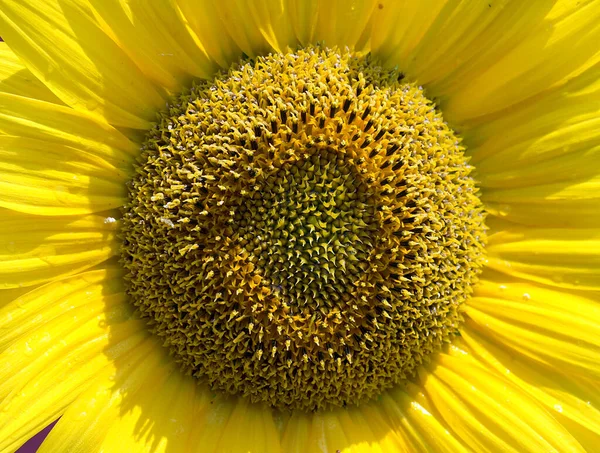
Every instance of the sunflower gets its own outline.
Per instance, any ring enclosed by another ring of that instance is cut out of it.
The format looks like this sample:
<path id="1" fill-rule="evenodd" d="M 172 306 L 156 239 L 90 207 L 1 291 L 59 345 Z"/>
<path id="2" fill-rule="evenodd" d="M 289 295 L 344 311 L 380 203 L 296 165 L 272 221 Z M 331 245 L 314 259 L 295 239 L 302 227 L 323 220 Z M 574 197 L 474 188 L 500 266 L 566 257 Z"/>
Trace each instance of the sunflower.
<path id="1" fill-rule="evenodd" d="M 0 452 L 12 452 L 44 427 L 59 419 L 40 449 L 44 452 L 131 452 L 308 453 L 441 451 L 592 452 L 600 446 L 600 232 L 600 1 L 535 0 L 320 1 L 86 0 L 0 0 L 0 151 Z"/>

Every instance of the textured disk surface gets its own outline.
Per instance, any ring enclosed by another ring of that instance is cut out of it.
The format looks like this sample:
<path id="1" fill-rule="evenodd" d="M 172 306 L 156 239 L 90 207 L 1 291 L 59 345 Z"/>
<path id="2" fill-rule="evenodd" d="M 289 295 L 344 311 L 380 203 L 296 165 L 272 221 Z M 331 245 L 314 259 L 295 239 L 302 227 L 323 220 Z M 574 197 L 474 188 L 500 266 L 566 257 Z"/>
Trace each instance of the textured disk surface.
<path id="1" fill-rule="evenodd" d="M 461 304 L 469 297 L 483 262 L 484 216 L 462 145 L 420 88 L 404 81 L 400 73 L 382 69 L 366 58 L 330 49 L 308 48 L 293 53 L 267 56 L 242 63 L 178 96 L 149 135 L 130 190 L 130 201 L 124 212 L 122 262 L 126 268 L 129 295 L 151 327 L 187 371 L 215 388 L 283 408 L 311 410 L 332 405 L 358 404 L 407 377 L 458 330 Z"/>

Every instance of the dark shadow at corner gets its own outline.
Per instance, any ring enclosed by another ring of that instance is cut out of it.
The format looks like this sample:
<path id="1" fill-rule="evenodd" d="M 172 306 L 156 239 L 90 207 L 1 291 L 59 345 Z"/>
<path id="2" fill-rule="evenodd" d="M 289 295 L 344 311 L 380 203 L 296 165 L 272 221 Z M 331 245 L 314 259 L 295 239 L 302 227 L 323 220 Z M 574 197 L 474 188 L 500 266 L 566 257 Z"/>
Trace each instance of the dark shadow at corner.
<path id="1" fill-rule="evenodd" d="M 59 419 L 57 419 L 30 439 L 18 449 L 15 453 L 35 453 L 39 448 L 54 426 L 55 426 Z"/>

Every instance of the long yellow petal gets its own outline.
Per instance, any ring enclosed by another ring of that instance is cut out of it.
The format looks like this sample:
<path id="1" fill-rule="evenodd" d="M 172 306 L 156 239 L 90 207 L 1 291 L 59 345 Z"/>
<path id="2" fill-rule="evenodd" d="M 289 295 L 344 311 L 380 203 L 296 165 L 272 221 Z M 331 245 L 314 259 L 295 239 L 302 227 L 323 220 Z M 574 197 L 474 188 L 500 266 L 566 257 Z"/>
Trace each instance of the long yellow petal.
<path id="1" fill-rule="evenodd" d="M 223 68 L 228 68 L 234 62 L 238 61 L 242 54 L 242 51 L 230 35 L 222 21 L 217 7 L 217 3 L 213 0 L 176 0 L 178 6 L 190 28 L 200 42 L 200 44 L 209 57 Z"/>
<path id="2" fill-rule="evenodd" d="M 531 32 L 520 40 L 516 46 L 479 73 L 470 77 L 463 77 L 461 86 L 452 89 L 444 106 L 446 116 L 456 122 L 462 122 L 496 112 L 533 97 L 541 92 L 564 84 L 598 62 L 600 58 L 600 3 L 593 1 L 572 2 L 564 0 L 556 2 L 543 20 L 537 20 L 530 23 Z M 535 4 L 544 9 L 549 2 L 526 2 Z"/>
<path id="3" fill-rule="evenodd" d="M 484 187 L 497 188 L 521 187 L 577 179 L 599 172 L 597 163 L 600 143 L 600 119 L 598 113 L 600 102 L 600 65 L 596 65 L 566 85 L 552 91 L 531 103 L 525 103 L 497 117 L 491 118 L 465 133 L 465 143 Z"/>
<path id="4" fill-rule="evenodd" d="M 349 434 L 355 438 L 355 445 L 360 446 L 365 453 L 373 451 L 379 451 L 383 453 L 406 452 L 415 450 L 414 444 L 402 429 L 398 429 L 398 426 L 392 428 L 388 422 L 384 411 L 376 403 L 372 404 L 366 404 L 357 408 L 350 408 L 347 414 L 352 423 L 344 426 L 344 428 Z"/>
<path id="5" fill-rule="evenodd" d="M 497 0 L 485 2 L 458 1 L 452 0 L 446 2 L 432 26 L 412 54 L 407 70 L 439 96 L 451 96 L 455 90 L 460 89 L 472 79 L 477 77 L 488 68 L 503 57 L 530 34 L 533 26 L 541 21 L 547 14 L 551 6 L 551 1 L 523 2 L 512 0 Z"/>
<path id="6" fill-rule="evenodd" d="M 263 54 L 274 51 L 284 52 L 290 48 L 296 48 L 297 42 L 286 4 L 280 0 L 233 0 L 231 1 L 217 3 L 217 10 L 223 26 L 239 47 L 246 54 L 252 56 Z"/>
<path id="7" fill-rule="evenodd" d="M 145 341 L 139 342 L 125 354 L 110 361 L 104 369 L 91 378 L 85 391 L 78 394 L 72 401 L 41 447 L 39 451 L 50 453 L 61 451 L 76 453 L 88 453 L 100 451 L 100 445 L 104 440 L 109 430 L 120 416 L 124 416 L 134 410 L 135 403 L 132 399 L 139 396 L 139 390 L 148 380 L 152 380 L 160 369 L 160 362 L 164 355 L 155 339 L 146 337 Z M 140 428 L 148 428 L 148 420 L 143 420 Z M 125 439 L 121 442 L 130 444 L 134 439 Z M 109 451 L 129 451 L 118 448 Z M 157 389 L 152 389 L 155 398 Z M 145 451 L 151 451 L 148 447 Z"/>
<path id="8" fill-rule="evenodd" d="M 215 453 L 223 452 L 244 453 L 254 450 L 266 453 L 281 453 L 279 434 L 273 416 L 273 410 L 269 407 L 251 403 L 243 398 L 236 398 L 235 406 L 219 434 L 219 441 L 212 445 Z M 202 453 L 211 450 L 209 446 L 199 441 L 193 443 L 198 446 L 195 452 Z M 210 406 L 199 413 L 209 418 L 214 415 Z"/>
<path id="9" fill-rule="evenodd" d="M 443 422 L 426 409 L 408 394 L 400 389 L 396 388 L 383 394 L 381 403 L 385 412 L 390 418 L 390 422 L 397 430 L 404 429 L 415 445 L 420 445 L 419 451 L 454 452 L 468 452 L 467 446 L 446 427 Z"/>
<path id="10" fill-rule="evenodd" d="M 117 358 L 123 356 L 148 336 L 144 324 L 134 317 L 132 309 L 118 286 L 114 286 L 117 281 L 115 271 L 99 270 L 82 274 L 43 286 L 3 306 L 0 310 L 0 335 L 7 333 L 10 338 L 3 340 L 0 357 L 0 452 L 13 451 L 30 437 L 61 415 L 65 409 L 89 384 L 91 379 Z M 12 333 L 16 329 L 19 335 Z"/>
<path id="11" fill-rule="evenodd" d="M 148 370 L 145 374 L 143 386 L 135 396 L 131 394 L 131 388 L 124 389 L 121 406 L 113 405 L 113 419 L 106 420 L 110 425 L 105 438 L 100 444 L 105 451 L 126 451 L 131 453 L 152 451 L 156 453 L 171 452 L 182 452 L 190 449 L 190 438 L 194 430 L 198 429 L 193 410 L 197 394 L 201 391 L 198 383 L 192 377 L 184 375 L 178 367 L 172 364 L 168 369 Z M 156 350 L 155 354 L 167 355 L 166 351 Z M 163 349 L 162 345 L 156 342 L 155 349 Z M 129 406 L 130 410 L 122 411 L 124 406 Z M 166 360 L 173 361 L 168 356 Z M 160 388 L 160 394 L 155 392 Z M 116 393 L 114 387 L 111 392 Z"/>
<path id="12" fill-rule="evenodd" d="M 587 123 L 583 122 L 573 127 L 568 131 L 558 128 L 550 135 L 555 137 L 546 137 L 538 140 L 552 142 L 552 147 L 561 147 L 561 137 L 556 137 L 562 132 L 566 132 L 572 137 L 578 136 L 577 142 L 562 144 L 562 155 L 535 163 L 526 162 L 528 150 L 521 147 L 512 150 L 515 154 L 509 153 L 503 155 L 503 162 L 513 162 L 513 164 L 497 165 L 492 164 L 493 159 L 480 166 L 476 166 L 481 187 L 484 192 L 490 189 L 511 189 L 518 188 L 526 191 L 532 186 L 558 182 L 563 184 L 576 183 L 594 177 L 599 173 L 600 165 L 600 136 L 597 132 L 600 128 L 600 117 Z M 544 150 L 544 144 L 537 144 L 533 146 L 540 157 Z M 515 162 L 520 166 L 514 167 Z M 585 142 L 589 136 L 589 142 Z"/>
<path id="13" fill-rule="evenodd" d="M 423 388 L 441 415 L 457 435 L 475 451 L 495 451 L 534 452 L 544 451 L 561 452 L 584 452 L 582 448 L 563 426 L 554 419 L 546 410 L 519 388 L 473 361 L 466 358 L 444 354 L 440 354 L 433 365 L 421 374 Z"/>
<path id="14" fill-rule="evenodd" d="M 350 453 L 373 453 L 377 452 L 388 453 L 437 451 L 442 452 L 464 452 L 468 451 L 439 422 L 436 418 L 405 392 L 398 388 L 384 393 L 375 401 L 356 408 L 352 407 L 311 414 L 295 412 L 286 421 L 283 432 L 282 451 L 293 453 L 310 453 L 324 451 Z"/>
<path id="15" fill-rule="evenodd" d="M 315 30 L 315 38 L 318 42 L 322 42 L 329 46 L 349 47 L 354 48 L 357 44 L 362 36 L 369 22 L 373 12 L 382 1 L 375 0 L 318 0 L 318 5 L 317 22 Z"/>
<path id="16" fill-rule="evenodd" d="M 252 451 L 271 453 L 280 453 L 281 449 L 278 432 L 271 408 L 263 405 L 253 404 L 242 398 L 233 397 L 229 398 L 217 395 L 212 395 L 207 389 L 203 389 L 197 401 L 194 418 L 196 425 L 190 444 L 194 447 L 189 450 L 196 453 L 218 453 L 227 451 L 233 453 L 245 453 Z"/>
<path id="17" fill-rule="evenodd" d="M 307 452 L 316 452 L 320 449 L 326 451 L 383 453 L 380 443 L 375 437 L 369 422 L 364 419 L 354 407 L 347 410 L 335 410 L 311 414 L 295 413 L 288 419 L 284 429 L 283 446 L 283 451 L 289 451 L 294 453 Z M 390 453 L 401 451 L 391 446 Z"/>
<path id="18" fill-rule="evenodd" d="M 600 229 L 592 229 L 530 228 L 489 218 L 488 224 L 493 233 L 488 236 L 488 267 L 518 277 L 530 279 L 540 283 L 563 288 L 596 290 L 600 289 L 600 275 L 597 270 L 600 263 Z"/>
<path id="19" fill-rule="evenodd" d="M 472 307 L 467 307 L 466 311 L 468 327 L 475 329 L 483 335 L 493 336 L 497 341 L 502 342 L 509 348 L 513 349 L 519 353 L 544 364 L 557 364 L 568 368 L 573 372 L 583 375 L 590 373 L 597 377 L 600 372 L 598 361 L 598 346 L 578 341 L 576 337 L 564 335 L 559 338 L 554 338 L 549 335 L 549 331 L 539 328 L 532 330 L 531 324 L 523 323 L 519 324 L 515 319 L 506 320 Z"/>
<path id="20" fill-rule="evenodd" d="M 89 115 L 75 110 L 66 106 L 29 98 L 0 92 L 0 132 L 9 135 L 33 138 L 39 140 L 62 144 L 80 149 L 100 156 L 122 171 L 131 171 L 134 160 L 139 153 L 139 146 L 130 141 L 116 129 L 105 122 L 99 121 Z"/>
<path id="21" fill-rule="evenodd" d="M 315 32 L 317 23 L 318 11 L 319 7 L 318 0 L 289 0 L 287 7 L 293 29 L 296 37 L 301 45 L 305 46 L 316 42 L 315 37 Z"/>
<path id="22" fill-rule="evenodd" d="M 110 451 L 125 451 L 129 453 L 154 452 L 175 452 L 190 451 L 190 435 L 199 427 L 194 416 L 194 408 L 200 388 L 195 380 L 181 372 L 158 341 L 151 339 L 133 350 L 126 361 L 118 359 L 109 366 L 104 374 L 94 380 L 87 392 L 78 397 L 66 411 L 40 451 L 54 452 L 62 450 L 71 452 Z"/>
<path id="23" fill-rule="evenodd" d="M 59 99 L 42 83 L 31 73 L 8 46 L 5 42 L 0 42 L 0 92 L 9 93 L 22 96 L 45 100 L 54 103 L 62 103 Z"/>
<path id="24" fill-rule="evenodd" d="M 370 28 L 370 38 L 371 50 L 375 56 L 389 66 L 400 66 L 401 70 L 405 70 L 412 60 L 411 56 L 417 46 L 429 32 L 440 12 L 447 2 L 446 0 L 432 0 L 412 1 L 408 0 L 392 1 L 378 1 L 372 17 Z M 438 45 L 444 43 L 439 40 Z"/>
<path id="25" fill-rule="evenodd" d="M 0 206 L 27 213 L 49 215 L 68 215 L 92 213 L 112 209 L 123 205 L 126 199 L 125 183 L 128 175 L 121 169 L 110 163 L 100 155 L 55 143 L 30 138 L 9 136 L 0 136 Z"/>
<path id="26" fill-rule="evenodd" d="M 496 339 L 507 347 L 551 368 L 567 370 L 571 373 L 587 376 L 600 376 L 600 307 L 597 295 L 593 292 L 576 293 L 572 291 L 554 290 L 530 283 L 519 282 L 514 279 L 499 276 L 490 281 L 484 277 L 468 304 L 466 311 L 468 325 L 484 336 Z M 496 283 L 508 279 L 510 283 Z"/>
<path id="27" fill-rule="evenodd" d="M 5 245 L 0 250 L 0 288 L 14 288 L 38 284 L 77 273 L 94 266 L 112 257 L 117 251 L 116 228 L 117 224 L 115 219 L 92 215 L 83 217 L 52 217 L 27 215 L 1 209 L 2 217 L 0 224 L 0 242 Z"/>
<path id="28" fill-rule="evenodd" d="M 426 387 L 432 401 L 445 421 L 461 439 L 475 451 L 499 451 L 515 453 L 519 452 L 514 445 L 504 434 L 492 431 L 485 426 L 487 420 L 483 419 L 478 411 L 474 411 L 470 406 L 455 395 L 454 390 L 446 385 L 434 375 L 429 375 L 427 379 Z"/>
<path id="29" fill-rule="evenodd" d="M 40 3 L 34 0 L 1 0 L 0 5 L 0 25 L 2 36 L 27 67 L 66 104 L 78 110 L 86 111 L 115 125 L 146 130 L 154 118 L 156 110 L 164 106 L 163 99 L 157 90 L 110 37 L 104 33 L 94 19 L 87 3 L 83 0 L 48 0 Z"/>
<path id="30" fill-rule="evenodd" d="M 488 189 L 483 192 L 481 198 L 485 205 L 487 212 L 498 218 L 526 225 L 553 228 L 596 228 L 600 223 L 600 174 L 589 178 L 573 181 L 542 184 L 525 188 Z"/>
<path id="31" fill-rule="evenodd" d="M 89 301 L 83 296 L 87 290 L 97 297 L 104 291 L 108 294 L 122 291 L 111 286 L 107 292 L 101 284 L 106 279 L 111 278 L 116 281 L 119 277 L 119 272 L 113 267 L 107 266 L 97 270 L 92 270 L 54 282 L 39 286 L 33 289 L 27 287 L 24 292 L 18 292 L 2 291 L 3 298 L 0 310 L 0 351 L 4 350 L 8 345 L 40 324 L 46 323 L 70 310 L 83 306 Z"/>
<path id="32" fill-rule="evenodd" d="M 460 335 L 468 350 L 478 359 L 518 386 L 546 407 L 560 423 L 573 432 L 573 424 L 579 425 L 580 431 L 574 436 L 581 443 L 585 442 L 589 445 L 597 446 L 600 439 L 600 411 L 591 402 L 585 391 L 573 381 L 572 376 L 567 377 L 561 374 L 559 369 L 538 366 L 534 363 L 520 360 L 508 351 L 485 340 L 480 335 L 464 328 Z M 565 425 L 571 421 L 571 425 Z"/>
<path id="33" fill-rule="evenodd" d="M 511 200 L 502 200 L 502 194 L 498 192 L 495 202 L 486 198 L 485 203 L 486 211 L 491 215 L 488 219 L 492 216 L 519 224 L 536 227 L 559 228 L 596 228 L 600 223 L 600 184 L 590 181 L 579 186 L 580 191 L 567 193 L 563 196 L 554 196 L 553 191 L 560 191 L 565 188 L 563 183 L 550 186 L 545 186 L 537 190 L 538 198 L 527 196 L 527 191 L 521 191 L 520 195 L 515 192 L 511 193 Z"/>
<path id="34" fill-rule="evenodd" d="M 202 47 L 198 45 L 176 5 L 174 0 L 155 1 L 133 0 L 91 0 L 90 2 L 100 18 L 103 27 L 143 72 L 147 76 L 157 84 L 177 93 L 190 84 L 193 77 L 208 78 L 215 72 L 215 64 L 211 61 Z"/>
<path id="35" fill-rule="evenodd" d="M 520 188 L 502 190 L 496 189 L 489 189 L 485 191 L 482 197 L 483 201 L 523 204 L 544 204 L 548 202 L 551 206 L 553 202 L 567 200 L 573 201 L 586 200 L 594 200 L 598 203 L 600 184 L 600 175 L 597 175 L 591 179 L 578 181 L 569 184 L 565 183 L 553 183 L 535 186 L 524 190 Z"/>
<path id="36" fill-rule="evenodd" d="M 412 78 L 425 85 L 437 97 L 448 96 L 488 68 L 512 49 L 531 33 L 532 25 L 537 23 L 545 17 L 551 5 L 547 1 L 525 2 L 510 0 L 497 0 L 485 2 L 474 2 L 459 0 L 426 0 L 420 1 L 400 0 L 396 1 L 380 1 L 373 15 L 371 31 L 371 51 L 387 65 L 397 66 Z"/>

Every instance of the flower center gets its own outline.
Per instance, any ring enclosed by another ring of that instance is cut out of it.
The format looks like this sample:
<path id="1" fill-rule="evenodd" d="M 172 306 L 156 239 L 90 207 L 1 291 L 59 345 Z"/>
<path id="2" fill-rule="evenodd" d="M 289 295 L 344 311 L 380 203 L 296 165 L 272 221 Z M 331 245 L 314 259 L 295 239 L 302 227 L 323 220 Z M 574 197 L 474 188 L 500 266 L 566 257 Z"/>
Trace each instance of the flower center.
<path id="1" fill-rule="evenodd" d="M 124 214 L 122 259 L 131 298 L 156 335 L 161 337 L 183 369 L 221 391 L 243 395 L 279 408 L 312 410 L 333 405 L 356 404 L 411 376 L 419 365 L 458 331 L 461 305 L 470 295 L 483 261 L 484 215 L 462 146 L 419 86 L 403 82 L 401 73 L 376 66 L 370 59 L 331 49 L 307 48 L 294 53 L 271 55 L 237 65 L 209 82 L 203 82 L 176 98 L 150 133 L 130 187 L 130 199 Z"/>

